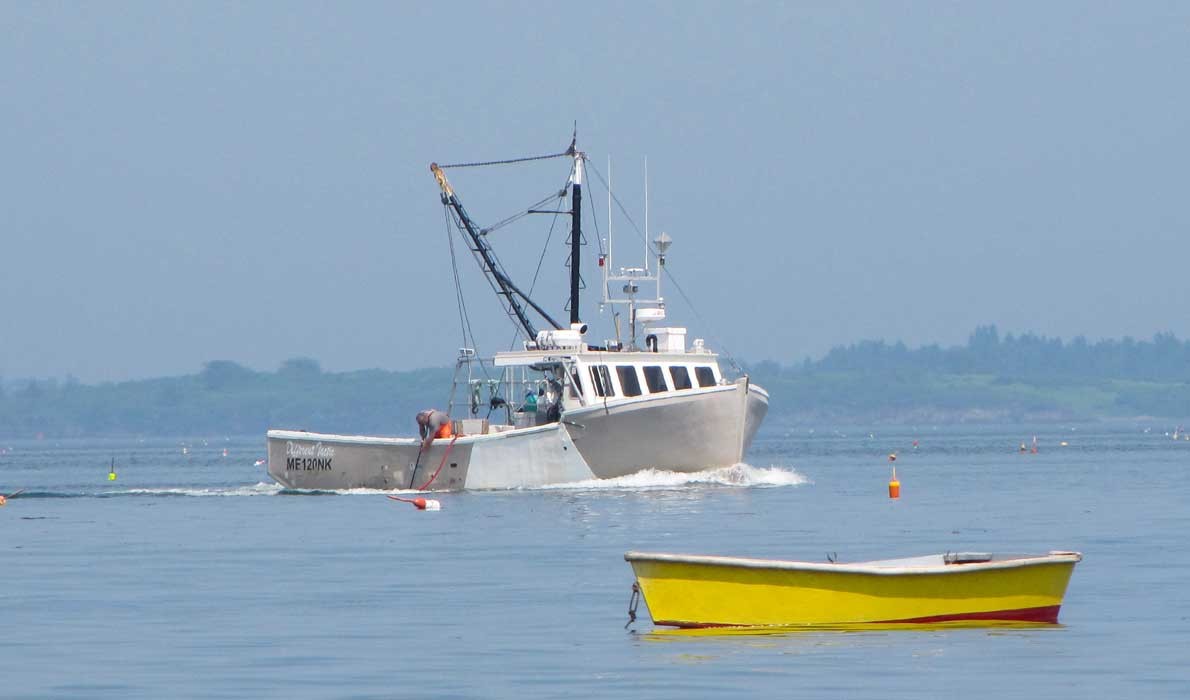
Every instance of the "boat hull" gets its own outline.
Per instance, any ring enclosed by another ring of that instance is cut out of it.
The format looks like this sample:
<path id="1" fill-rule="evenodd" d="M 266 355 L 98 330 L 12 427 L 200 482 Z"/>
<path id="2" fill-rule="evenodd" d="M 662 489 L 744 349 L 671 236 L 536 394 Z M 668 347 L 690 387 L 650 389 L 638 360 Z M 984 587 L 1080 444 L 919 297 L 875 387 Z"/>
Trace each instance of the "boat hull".
<path id="1" fill-rule="evenodd" d="M 692 472 L 730 466 L 741 462 L 767 411 L 768 395 L 744 378 L 732 384 L 700 391 L 621 402 L 607 407 L 595 405 L 568 412 L 564 417 L 564 425 L 589 468 L 599 478 L 614 478 L 649 468 L 682 472 Z"/>
<path id="2" fill-rule="evenodd" d="M 267 433 L 269 475 L 284 487 L 298 489 L 335 490 L 362 488 L 393 490 L 411 489 L 438 490 L 457 490 L 467 488 L 514 488 L 588 479 L 593 476 L 558 423 L 508 432 L 437 440 L 419 455 L 420 441 L 410 438 L 390 438 L 273 430 Z"/>
<path id="3" fill-rule="evenodd" d="M 1059 553 L 964 564 L 944 564 L 942 555 L 890 562 L 848 565 L 628 552 L 625 558 L 630 562 L 655 625 L 687 627 L 750 626 L 823 626 L 879 624 L 923 624 L 961 622 L 1015 622 L 1056 623 L 1070 575 L 1081 554 Z"/>
<path id="4" fill-rule="evenodd" d="M 647 468 L 690 472 L 729 466 L 741 462 L 767 410 L 768 394 L 743 379 L 733 384 L 709 389 L 580 409 L 564 413 L 561 422 L 509 431 L 436 440 L 429 449 L 419 455 L 420 442 L 412 438 L 353 436 L 301 431 L 270 430 L 267 435 L 269 476 L 287 488 L 334 490 L 362 488 L 444 490 L 518 488 L 621 476 Z"/>

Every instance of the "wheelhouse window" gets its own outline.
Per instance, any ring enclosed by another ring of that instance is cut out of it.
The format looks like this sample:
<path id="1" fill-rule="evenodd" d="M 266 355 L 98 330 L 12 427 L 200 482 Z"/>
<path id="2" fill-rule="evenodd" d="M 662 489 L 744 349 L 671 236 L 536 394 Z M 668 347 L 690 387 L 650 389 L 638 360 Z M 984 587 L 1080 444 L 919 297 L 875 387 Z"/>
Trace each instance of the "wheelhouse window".
<path id="1" fill-rule="evenodd" d="M 589 368 L 595 395 L 599 397 L 614 396 L 614 392 L 609 371 L 607 365 L 596 365 Z"/>
<path id="2" fill-rule="evenodd" d="M 642 392 L 635 366 L 618 365 L 616 368 L 623 394 L 626 397 L 631 397 L 640 396 Z"/>
<path id="3" fill-rule="evenodd" d="M 673 386 L 675 390 L 682 390 L 692 388 L 689 372 L 686 367 L 678 366 L 670 366 L 669 369 Z"/>
<path id="4" fill-rule="evenodd" d="M 698 383 L 700 387 L 712 387 L 716 385 L 713 371 L 711 367 L 707 366 L 700 366 L 695 368 L 695 372 Z"/>
<path id="5" fill-rule="evenodd" d="M 667 389 L 663 371 L 661 366 L 644 366 L 643 371 L 648 389 L 650 393 L 664 393 Z"/>
<path id="6" fill-rule="evenodd" d="M 570 376 L 571 380 L 570 385 L 570 398 L 579 398 L 583 391 L 580 375 L 577 370 L 572 368 L 570 372 Z"/>

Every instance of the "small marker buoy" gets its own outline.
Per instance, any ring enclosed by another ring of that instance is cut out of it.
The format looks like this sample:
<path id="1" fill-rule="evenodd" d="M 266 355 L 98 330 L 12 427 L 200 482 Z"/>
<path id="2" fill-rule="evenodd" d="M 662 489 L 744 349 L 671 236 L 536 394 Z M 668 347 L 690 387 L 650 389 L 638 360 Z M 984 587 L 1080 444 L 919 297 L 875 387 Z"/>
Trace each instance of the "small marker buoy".
<path id="1" fill-rule="evenodd" d="M 888 484 L 889 498 L 892 499 L 899 499 L 900 493 L 900 483 L 897 478 L 894 466 L 892 473 L 892 477 Z"/>
<path id="2" fill-rule="evenodd" d="M 412 504 L 417 510 L 441 511 L 441 503 L 435 499 L 426 499 L 421 497 L 410 499 L 391 495 L 387 495 L 388 498 L 394 500 Z"/>
<path id="3" fill-rule="evenodd" d="M 118 478 L 114 466 L 114 457 L 111 462 L 108 478 L 109 481 L 114 481 Z"/>

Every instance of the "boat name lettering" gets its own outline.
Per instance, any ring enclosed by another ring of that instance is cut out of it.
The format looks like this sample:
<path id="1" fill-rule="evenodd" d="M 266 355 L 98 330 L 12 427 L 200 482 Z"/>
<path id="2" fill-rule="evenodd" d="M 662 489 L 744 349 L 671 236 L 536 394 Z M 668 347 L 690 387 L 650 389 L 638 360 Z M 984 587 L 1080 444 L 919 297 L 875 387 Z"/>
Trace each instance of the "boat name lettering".
<path id="1" fill-rule="evenodd" d="M 307 445 L 290 441 L 287 445 L 286 453 L 287 457 L 299 457 L 330 458 L 334 456 L 335 452 L 335 448 L 329 445 L 325 446 L 320 442 Z"/>

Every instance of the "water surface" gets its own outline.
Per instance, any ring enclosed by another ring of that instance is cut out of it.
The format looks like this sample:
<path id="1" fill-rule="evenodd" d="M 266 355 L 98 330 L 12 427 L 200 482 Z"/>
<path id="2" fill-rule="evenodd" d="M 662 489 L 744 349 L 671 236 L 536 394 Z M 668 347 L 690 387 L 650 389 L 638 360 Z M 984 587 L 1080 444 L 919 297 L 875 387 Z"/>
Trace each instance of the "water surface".
<path id="1" fill-rule="evenodd" d="M 1190 596 L 1190 442 L 1170 440 L 1165 426 L 1006 428 L 787 428 L 770 423 L 762 430 L 745 466 L 697 477 L 657 473 L 545 489 L 441 494 L 442 512 L 421 512 L 376 492 L 306 493 L 284 491 L 266 480 L 263 439 L 44 441 L 0 441 L 0 491 L 28 490 L 0 510 L 0 696 L 8 698 L 244 698 L 434 698 L 839 696 L 876 699 L 960 694 L 964 697 L 1190 697 Z M 624 630 L 632 576 L 621 555 L 630 549 L 823 560 L 857 560 L 965 549 L 996 551 L 1080 550 L 1086 557 L 1074 572 L 1058 627 L 853 632 L 819 631 L 772 635 L 656 634 L 646 613 Z M 888 500 L 889 453 L 896 451 L 902 499 Z M 1018 452 L 1037 432 L 1039 453 Z M 117 461 L 117 481 L 107 480 L 111 457 Z"/>

